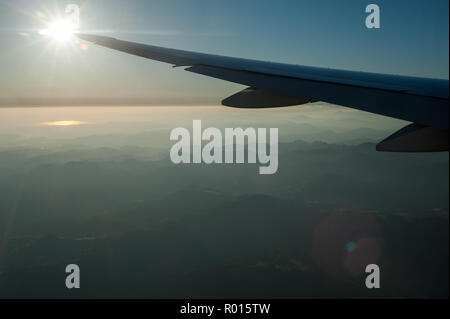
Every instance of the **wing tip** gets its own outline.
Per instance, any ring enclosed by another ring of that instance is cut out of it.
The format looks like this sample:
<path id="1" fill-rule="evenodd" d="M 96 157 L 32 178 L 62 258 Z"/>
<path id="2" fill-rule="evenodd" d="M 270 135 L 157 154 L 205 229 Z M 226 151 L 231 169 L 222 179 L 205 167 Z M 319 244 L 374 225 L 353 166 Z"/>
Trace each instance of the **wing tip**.
<path id="1" fill-rule="evenodd" d="M 86 41 L 96 43 L 100 43 L 105 41 L 114 40 L 118 40 L 112 37 L 103 36 L 81 33 L 76 33 L 75 35 L 79 38 Z"/>

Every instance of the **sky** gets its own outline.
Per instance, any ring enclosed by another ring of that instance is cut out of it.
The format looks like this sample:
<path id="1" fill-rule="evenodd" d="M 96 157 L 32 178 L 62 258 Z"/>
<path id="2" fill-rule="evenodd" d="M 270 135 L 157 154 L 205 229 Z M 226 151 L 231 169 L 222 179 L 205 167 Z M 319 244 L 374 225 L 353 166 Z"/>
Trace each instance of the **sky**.
<path id="1" fill-rule="evenodd" d="M 95 105 L 218 105 L 222 99 L 242 89 L 242 86 L 200 76 L 159 63 L 88 44 L 82 51 L 79 43 L 73 41 L 69 44 L 55 44 L 38 33 L 70 3 L 76 3 L 81 9 L 81 31 L 133 41 L 187 50 L 286 63 L 370 72 L 448 79 L 448 26 L 448 0 L 421 1 L 417 0 L 375 1 L 350 0 L 284 1 L 241 1 L 133 0 L 128 1 L 110 0 L 71 1 L 29 0 L 0 0 L 0 39 L 2 46 L 0 53 L 0 106 Z M 366 17 L 365 8 L 369 3 L 377 3 L 381 10 L 381 29 L 367 29 L 364 22 Z"/>

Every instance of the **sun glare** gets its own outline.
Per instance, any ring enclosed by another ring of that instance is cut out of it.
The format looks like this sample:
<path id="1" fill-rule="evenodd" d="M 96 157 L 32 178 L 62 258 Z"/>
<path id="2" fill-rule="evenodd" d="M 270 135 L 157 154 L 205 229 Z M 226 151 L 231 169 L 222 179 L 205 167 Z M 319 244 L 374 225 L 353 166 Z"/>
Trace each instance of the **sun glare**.
<path id="1" fill-rule="evenodd" d="M 52 38 L 56 41 L 62 43 L 70 41 L 72 39 L 75 29 L 75 27 L 71 21 L 67 20 L 60 20 L 49 24 L 48 28 L 40 31 L 39 33 L 42 35 L 50 36 Z"/>
<path id="2" fill-rule="evenodd" d="M 45 126 L 74 126 L 87 124 L 87 122 L 79 121 L 55 121 L 53 122 L 49 122 L 41 123 Z"/>

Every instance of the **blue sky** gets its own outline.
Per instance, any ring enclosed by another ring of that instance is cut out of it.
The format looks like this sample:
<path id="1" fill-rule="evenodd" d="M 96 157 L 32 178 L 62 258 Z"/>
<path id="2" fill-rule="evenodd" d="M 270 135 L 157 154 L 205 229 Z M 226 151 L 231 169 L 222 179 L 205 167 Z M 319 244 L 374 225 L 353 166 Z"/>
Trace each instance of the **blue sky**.
<path id="1" fill-rule="evenodd" d="M 0 0 L 0 39 L 2 43 L 0 54 L 0 66 L 3 74 L 0 80 L 0 106 L 11 102 L 26 104 L 37 99 L 50 104 L 54 102 L 81 104 L 114 101 L 121 101 L 138 104 L 146 100 L 150 104 L 217 104 L 223 98 L 239 90 L 240 86 L 172 69 L 167 65 L 92 46 L 86 51 L 80 51 L 78 44 L 57 47 L 36 35 L 36 31 L 44 27 L 44 21 L 64 8 L 67 3 L 77 3 L 81 8 L 81 23 L 84 30 L 139 42 L 210 53 L 306 65 L 363 71 L 448 79 L 448 0 L 421 1 L 417 0 L 375 1 L 349 0 L 343 1 L 327 0 L 305 1 L 298 0 L 270 1 L 265 0 L 239 1 L 136 0 L 124 1 L 115 0 L 65 1 Z M 365 5 L 375 3 L 381 7 L 381 29 L 366 29 L 365 24 Z M 45 19 L 36 17 L 37 11 L 45 13 Z"/>

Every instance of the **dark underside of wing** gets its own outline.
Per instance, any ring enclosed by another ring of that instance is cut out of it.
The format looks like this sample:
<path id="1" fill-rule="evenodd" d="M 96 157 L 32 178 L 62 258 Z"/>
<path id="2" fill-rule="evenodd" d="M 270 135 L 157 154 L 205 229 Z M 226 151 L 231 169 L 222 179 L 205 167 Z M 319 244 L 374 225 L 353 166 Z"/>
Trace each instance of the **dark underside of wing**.
<path id="1" fill-rule="evenodd" d="M 413 123 L 389 137 L 376 147 L 381 151 L 439 151 L 448 150 L 449 109 L 448 98 L 449 84 L 447 80 L 408 77 L 329 69 L 259 61 L 214 55 L 166 48 L 118 40 L 113 38 L 92 35 L 80 34 L 79 38 L 116 50 L 185 68 L 187 71 L 248 86 L 244 90 L 222 101 L 222 105 L 243 108 L 262 108 L 298 105 L 319 101 L 335 104 L 408 121 Z"/>

